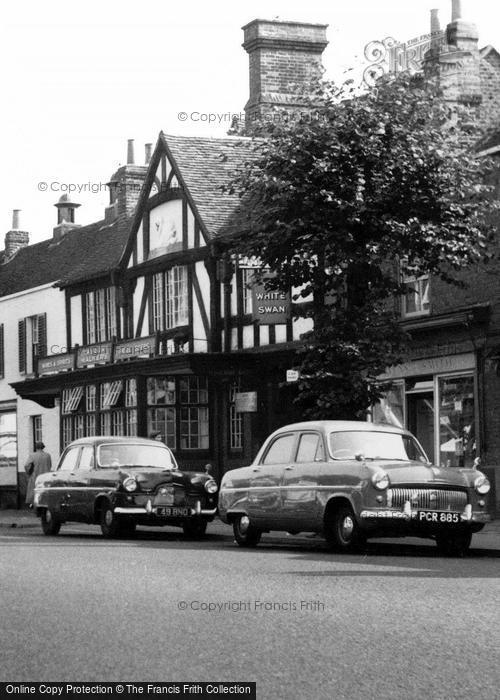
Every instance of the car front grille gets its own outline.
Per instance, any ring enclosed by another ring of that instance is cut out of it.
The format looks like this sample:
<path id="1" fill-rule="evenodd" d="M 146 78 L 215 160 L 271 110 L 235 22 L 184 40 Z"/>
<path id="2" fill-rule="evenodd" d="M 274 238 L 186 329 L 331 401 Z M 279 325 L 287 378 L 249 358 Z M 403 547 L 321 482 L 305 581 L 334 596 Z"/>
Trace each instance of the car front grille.
<path id="1" fill-rule="evenodd" d="M 467 494 L 463 491 L 427 488 L 393 488 L 388 490 L 387 495 L 387 503 L 389 507 L 404 507 L 405 502 L 409 501 L 413 510 L 417 508 L 421 509 L 443 511 L 460 511 L 464 509 L 467 504 Z"/>

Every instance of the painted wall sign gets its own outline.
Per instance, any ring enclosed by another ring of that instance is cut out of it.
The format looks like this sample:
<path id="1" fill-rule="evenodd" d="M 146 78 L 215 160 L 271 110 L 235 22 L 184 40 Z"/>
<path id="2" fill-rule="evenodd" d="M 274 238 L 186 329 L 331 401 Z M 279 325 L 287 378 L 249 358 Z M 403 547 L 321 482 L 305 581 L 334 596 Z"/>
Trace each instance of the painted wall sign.
<path id="1" fill-rule="evenodd" d="M 296 382 L 299 380 L 300 374 L 298 370 L 292 370 L 294 369 L 290 370 L 286 370 L 286 381 L 290 383 L 291 382 Z"/>
<path id="2" fill-rule="evenodd" d="M 235 395 L 235 408 L 236 412 L 240 413 L 257 412 L 257 392 L 237 392 Z"/>
<path id="3" fill-rule="evenodd" d="M 253 319 L 261 325 L 278 324 L 285 324 L 291 315 L 291 297 L 290 293 L 285 293 L 278 290 L 267 290 L 264 282 L 255 284 L 252 288 L 253 311 L 252 313 Z"/>
<path id="4" fill-rule="evenodd" d="M 156 336 L 149 336 L 147 337 L 117 342 L 115 346 L 114 357 L 114 361 L 118 361 L 123 360 L 142 357 L 147 357 L 156 354 Z"/>
<path id="5" fill-rule="evenodd" d="M 42 376 L 46 375 L 74 369 L 75 357 L 73 353 L 65 353 L 46 357 L 38 359 L 38 375 Z"/>
<path id="6" fill-rule="evenodd" d="M 76 367 L 79 368 L 83 368 L 89 365 L 101 363 L 107 363 L 111 362 L 112 356 L 112 351 L 113 347 L 112 342 L 107 342 L 79 347 L 77 352 Z"/>

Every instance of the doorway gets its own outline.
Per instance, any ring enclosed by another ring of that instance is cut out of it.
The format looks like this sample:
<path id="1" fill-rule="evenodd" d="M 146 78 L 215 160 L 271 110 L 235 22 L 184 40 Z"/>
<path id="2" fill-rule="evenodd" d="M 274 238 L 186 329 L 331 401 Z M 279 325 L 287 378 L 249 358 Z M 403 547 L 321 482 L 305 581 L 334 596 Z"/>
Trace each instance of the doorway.
<path id="1" fill-rule="evenodd" d="M 417 438 L 424 449 L 428 458 L 432 461 L 434 460 L 435 430 L 434 427 L 435 422 L 434 415 L 434 395 L 433 391 L 415 391 L 417 392 L 407 394 L 407 418 L 408 428 Z"/>

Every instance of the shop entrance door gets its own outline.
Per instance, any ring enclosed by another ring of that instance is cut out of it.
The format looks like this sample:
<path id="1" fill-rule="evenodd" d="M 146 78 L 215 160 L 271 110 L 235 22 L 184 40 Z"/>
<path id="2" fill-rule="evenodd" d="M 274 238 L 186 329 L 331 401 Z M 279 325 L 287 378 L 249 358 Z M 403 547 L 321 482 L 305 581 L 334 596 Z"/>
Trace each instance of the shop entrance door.
<path id="1" fill-rule="evenodd" d="M 417 438 L 426 452 L 427 456 L 431 461 L 435 462 L 434 447 L 435 443 L 434 418 L 434 395 L 433 391 L 422 392 L 407 394 L 407 420 L 408 428 Z"/>

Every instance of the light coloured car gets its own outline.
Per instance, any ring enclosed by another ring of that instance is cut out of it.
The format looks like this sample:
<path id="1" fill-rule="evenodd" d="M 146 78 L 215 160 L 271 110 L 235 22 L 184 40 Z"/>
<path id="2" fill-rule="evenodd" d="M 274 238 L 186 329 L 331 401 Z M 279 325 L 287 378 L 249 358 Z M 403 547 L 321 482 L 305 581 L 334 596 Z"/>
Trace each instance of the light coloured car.
<path id="1" fill-rule="evenodd" d="M 417 440 L 410 432 L 392 426 L 356 421 L 316 421 L 287 425 L 274 432 L 265 442 L 251 465 L 227 472 L 222 479 L 219 496 L 219 514 L 224 522 L 233 524 L 235 539 L 240 546 L 256 546 L 263 532 L 275 530 L 293 533 L 308 532 L 322 533 L 333 548 L 342 551 L 356 549 L 371 537 L 418 536 L 434 539 L 441 552 L 452 555 L 464 553 L 470 545 L 472 534 L 481 530 L 491 517 L 488 507 L 489 480 L 475 468 L 441 468 L 431 464 Z"/>

